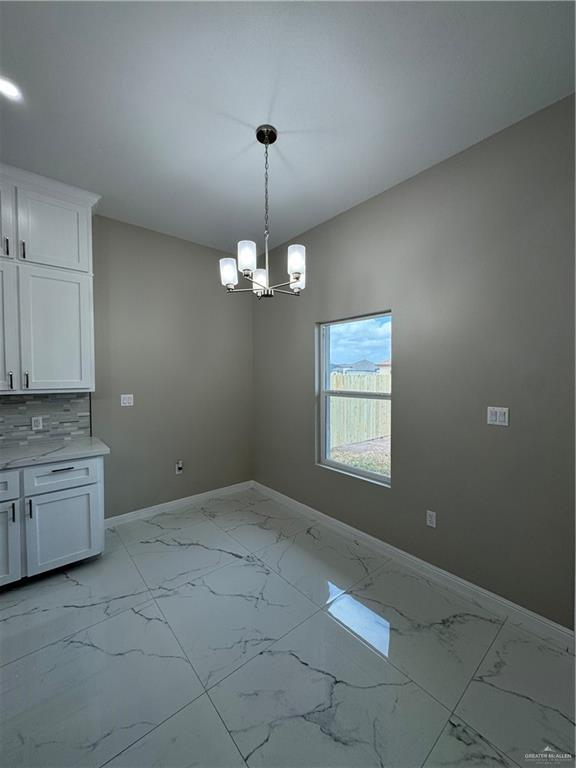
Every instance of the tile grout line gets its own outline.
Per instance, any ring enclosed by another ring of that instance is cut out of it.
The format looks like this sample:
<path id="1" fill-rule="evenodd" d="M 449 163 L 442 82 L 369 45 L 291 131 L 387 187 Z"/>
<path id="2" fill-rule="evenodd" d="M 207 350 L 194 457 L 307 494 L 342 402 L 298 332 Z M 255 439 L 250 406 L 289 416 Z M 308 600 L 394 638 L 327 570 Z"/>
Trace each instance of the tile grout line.
<path id="1" fill-rule="evenodd" d="M 244 765 L 248 767 L 248 765 L 239 747 L 223 719 L 222 716 L 214 703 L 210 695 L 207 689 L 205 693 L 212 707 L 229 736 L 237 751 Z"/>
<path id="2" fill-rule="evenodd" d="M 116 758 L 153 732 L 166 722 L 206 694 L 208 694 L 192 663 L 167 619 L 157 602 L 156 598 L 151 594 L 151 602 L 153 602 L 163 619 L 171 634 L 184 655 L 185 659 L 189 664 L 200 685 L 202 692 L 185 703 L 184 705 L 164 719 L 134 741 L 127 745 L 120 751 L 99 766 L 99 768 L 102 768 Z M 130 559 L 143 581 L 148 586 L 137 564 L 128 550 L 120 535 L 118 535 Z"/>
<path id="3" fill-rule="evenodd" d="M 394 566 L 398 564 L 393 557 L 389 556 L 384 563 L 374 571 L 364 576 L 339 595 L 324 606 L 321 610 L 327 613 L 332 620 L 336 622 L 344 629 L 371 651 L 379 656 L 383 659 L 401 674 L 406 677 L 425 693 L 433 699 L 452 715 L 468 687 L 471 680 L 465 686 L 464 691 L 458 699 L 453 709 L 442 701 L 434 694 L 425 687 L 404 670 L 369 644 L 366 640 L 358 635 L 336 617 L 329 613 L 329 609 L 336 601 L 349 594 L 368 577 L 372 578 L 376 576 L 390 565 Z M 500 633 L 505 619 L 501 621 L 495 636 L 488 646 L 473 674 L 477 671 L 482 662 Z M 449 590 L 435 585 L 430 585 L 450 594 Z M 457 599 L 461 601 L 465 601 L 465 599 L 454 593 Z M 499 620 L 501 618 L 492 613 L 494 619 Z M 491 613 L 483 608 L 486 613 Z"/>
<path id="4" fill-rule="evenodd" d="M 383 656 L 347 627 L 329 613 L 329 607 L 338 599 L 349 593 L 367 578 L 373 577 L 388 566 L 397 564 L 394 558 L 390 555 L 386 556 L 379 553 L 368 548 L 376 556 L 384 559 L 381 563 L 373 569 L 369 570 L 350 585 L 339 595 L 328 603 L 319 606 L 307 595 L 296 586 L 289 581 L 283 574 L 278 571 L 270 564 L 258 557 L 258 553 L 279 542 L 266 545 L 255 550 L 250 549 L 217 523 L 215 518 L 210 517 L 208 513 L 204 511 L 204 506 L 202 505 L 198 508 L 201 513 L 223 532 L 230 536 L 242 546 L 246 548 L 249 553 L 281 579 L 288 585 L 304 597 L 318 609 L 301 622 L 293 627 L 286 633 L 275 640 L 269 647 L 273 645 L 310 618 L 321 612 L 325 614 L 366 648 L 381 658 L 393 668 L 409 680 L 427 695 L 429 696 L 447 711 L 450 717 L 454 713 L 455 709 L 464 695 L 472 678 L 465 687 L 463 692 L 452 709 L 439 699 L 420 683 L 414 679 L 405 671 L 398 667 L 391 661 Z M 323 525 L 321 521 L 316 521 L 312 520 L 312 524 L 326 530 L 331 533 L 344 540 L 348 539 L 343 533 L 333 531 L 327 526 Z M 236 671 L 240 669 L 259 655 L 257 654 L 217 682 L 205 689 L 208 692 Z M 489 645 L 485 653 L 481 658 L 478 665 L 475 669 L 474 674 L 482 663 L 486 655 L 499 635 L 507 616 L 498 629 L 495 636 Z M 280 534 L 286 540 L 293 539 L 305 530 L 307 526 L 305 526 L 300 530 L 294 532 L 288 536 Z M 205 574 L 202 576 L 207 576 L 231 564 L 229 563 Z M 242 512 L 248 505 L 238 506 L 237 512 Z M 278 503 L 273 499 L 262 494 L 264 498 L 272 502 Z M 482 609 L 497 619 L 500 618 L 484 608 Z M 456 596 L 460 601 L 465 601 L 465 598 L 457 594 Z M 443 591 L 451 594 L 449 589 L 439 587 Z M 419 576 L 418 571 L 414 569 L 417 576 Z M 305 515 L 301 516 L 308 522 Z M 427 581 L 426 577 L 420 577 Z M 152 597 L 156 603 L 156 598 Z M 195 581 L 194 577 L 191 581 Z"/>
<path id="5" fill-rule="evenodd" d="M 88 631 L 110 619 L 115 618 L 135 608 L 140 607 L 144 604 L 150 602 L 153 598 L 151 594 L 136 603 L 120 610 L 93 623 L 75 630 L 65 635 L 58 639 L 51 641 L 20 656 L 4 663 L 0 665 L 1 670 L 13 663 L 20 661 L 40 651 L 67 640 L 76 635 L 82 632 Z M 147 586 L 147 590 L 150 594 L 150 591 Z"/>
<path id="6" fill-rule="evenodd" d="M 206 692 L 206 690 L 188 655 L 179 640 L 161 608 L 158 604 L 157 599 L 152 593 L 150 598 L 163 618 L 171 633 L 191 667 L 203 691 Z M 137 570 L 145 584 L 146 582 L 137 564 L 132 557 L 132 556 L 128 551 L 128 554 L 133 564 Z M 189 703 L 191 703 L 196 699 L 192 699 Z"/>
<path id="7" fill-rule="evenodd" d="M 322 609 L 318 609 L 277 638 L 265 648 L 260 651 L 254 656 L 246 661 L 240 666 L 231 671 L 217 682 L 205 690 L 214 708 L 217 712 L 223 724 L 234 743 L 246 765 L 248 765 L 232 733 L 228 728 L 217 706 L 213 700 L 211 693 L 225 680 L 258 658 L 263 652 L 267 651 L 282 640 L 288 635 L 322 612 Z"/>
<path id="8" fill-rule="evenodd" d="M 274 640 L 252 657 L 244 662 L 238 667 L 232 670 L 218 681 L 205 689 L 207 693 L 213 690 L 229 677 L 237 672 L 251 662 L 255 660 L 258 656 L 272 648 L 274 645 L 282 640 L 289 634 L 317 615 L 322 612 L 322 609 L 317 609 L 311 614 L 300 621 Z"/>
<path id="9" fill-rule="evenodd" d="M 204 684 L 196 671 L 192 662 L 187 653 L 181 644 L 171 625 L 158 602 L 158 598 L 151 594 L 151 599 L 155 604 L 169 627 L 183 653 L 190 664 L 204 691 L 206 693 L 232 674 L 244 666 L 258 656 L 260 652 L 246 661 L 238 667 L 233 670 L 220 680 L 207 688 Z M 315 611 L 300 622 L 292 627 L 283 634 L 274 640 L 267 648 L 277 642 L 294 629 L 322 610 L 323 609 L 317 607 L 315 603 L 307 598 L 316 609 Z M 211 575 L 217 571 L 230 566 L 234 565 L 234 562 L 229 562 L 196 578 L 198 579 Z M 131 554 L 128 554 L 140 574 L 138 566 L 134 561 Z M 187 582 L 174 587 L 174 589 L 184 586 Z M 273 574 L 280 576 L 272 569 L 270 569 Z M 268 567 L 263 561 L 257 561 Z M 284 578 L 283 581 L 291 586 Z M 141 574 L 143 581 L 145 579 Z M 194 581 L 194 578 L 189 581 Z"/>
<path id="10" fill-rule="evenodd" d="M 235 746 L 245 766 L 249 766 L 241 751 L 239 746 L 236 741 L 234 737 L 228 728 L 221 714 L 213 700 L 211 696 L 209 691 L 206 691 L 206 694 L 213 708 L 217 714 L 225 729 Z"/>
<path id="11" fill-rule="evenodd" d="M 357 586 L 363 582 L 366 578 L 374 576 L 386 568 L 388 564 L 397 565 L 401 565 L 390 555 L 386 556 L 374 551 L 374 555 L 385 558 L 383 562 L 372 570 L 370 570 L 352 584 L 333 600 L 321 607 L 317 611 L 302 622 L 294 627 L 282 636 L 276 640 L 268 647 L 270 648 L 282 639 L 290 632 L 294 630 L 306 621 L 321 612 L 325 614 L 339 626 L 346 631 L 369 650 L 377 655 L 398 672 L 408 679 L 418 688 L 428 695 L 448 712 L 448 717 L 446 722 L 440 730 L 438 735 L 426 756 L 422 765 L 423 768 L 430 755 L 443 733 L 452 715 L 459 716 L 455 715 L 455 711 L 466 692 L 476 673 L 499 636 L 505 624 L 508 620 L 508 616 L 504 617 L 499 626 L 493 639 L 482 656 L 478 664 L 460 696 L 452 709 L 440 700 L 406 672 L 398 667 L 391 661 L 380 654 L 352 631 L 329 613 L 329 606 L 344 595 L 348 594 Z M 270 568 L 274 573 L 285 581 L 289 585 L 310 600 L 309 596 L 304 593 L 297 587 L 286 579 L 283 575 L 266 562 L 262 560 L 265 566 Z M 239 669 L 238 667 L 212 686 L 205 690 L 210 696 L 210 691 Z M 249 550 L 254 557 L 258 557 L 257 553 L 279 542 L 274 542 L 274 544 L 264 546 L 256 550 Z M 282 535 L 287 539 L 292 539 L 306 529 L 305 525 L 301 530 L 295 531 L 288 536 Z M 485 738 L 485 741 L 499 752 L 501 752 L 512 762 L 517 765 L 509 756 Z M 497 620 L 501 618 L 483 606 L 479 606 L 483 611 L 492 616 Z M 333 533 L 328 526 L 322 525 L 321 521 L 312 521 L 312 523 Z M 460 601 L 465 602 L 471 602 L 463 596 L 454 592 L 455 597 Z M 445 587 L 434 584 L 438 589 L 451 595 L 451 591 Z M 425 576 L 420 576 L 417 569 L 412 569 L 419 577 L 429 581 Z M 243 667 L 258 656 L 256 656 L 244 663 Z M 224 531 L 234 538 L 236 538 L 228 531 Z M 209 518 L 217 525 L 216 519 Z M 343 534 L 339 534 L 342 539 L 346 538 Z M 237 538 L 238 543 L 243 544 Z M 270 497 L 265 497 L 273 501 Z M 215 708 L 217 706 L 212 702 Z M 467 723 L 469 727 L 474 728 Z M 241 507 L 238 511 L 242 511 Z"/>
<path id="12" fill-rule="evenodd" d="M 507 620 L 507 616 L 498 629 L 492 641 L 478 663 L 471 676 L 462 693 L 451 710 L 447 721 L 440 731 L 438 735 L 424 759 L 420 767 L 421 768 L 425 768 L 426 763 L 441 737 L 452 716 L 460 717 L 456 714 L 456 710 L 469 687 L 481 665 L 499 636 Z M 473 727 L 466 723 L 471 728 L 476 731 Z M 492 744 L 486 738 L 487 743 Z M 493 745 L 498 751 L 501 751 Z"/>
<path id="13" fill-rule="evenodd" d="M 471 676 L 464 690 L 453 708 L 452 713 L 458 716 L 456 710 L 464 697 L 476 674 L 499 637 L 504 627 L 508 621 L 508 617 L 505 617 L 501 624 L 492 641 L 483 655 Z"/>
<path id="14" fill-rule="evenodd" d="M 315 610 L 248 659 L 212 685 L 205 685 L 196 670 L 188 654 L 184 648 L 161 607 L 162 594 L 154 594 L 161 591 L 162 587 L 150 587 L 143 575 L 135 559 L 138 553 L 132 555 L 118 529 L 122 527 L 123 522 L 109 528 L 114 531 L 118 544 L 118 550 L 126 555 L 138 574 L 145 588 L 144 592 L 131 594 L 141 594 L 143 598 L 135 603 L 82 628 L 73 631 L 61 638 L 48 643 L 0 666 L 5 667 L 48 647 L 64 642 L 71 637 L 90 630 L 108 620 L 119 616 L 128 611 L 136 611 L 144 604 L 154 604 L 191 667 L 200 685 L 202 692 L 111 757 L 99 764 L 100 768 L 107 765 L 182 711 L 206 694 L 211 705 L 233 742 L 244 764 L 247 764 L 237 743 L 212 698 L 212 693 L 221 683 L 283 640 L 288 635 L 322 612 L 358 642 L 389 665 L 435 701 L 450 714 L 426 755 L 421 767 L 423 768 L 445 731 L 451 717 L 456 717 L 476 733 L 476 729 L 456 713 L 478 672 L 500 637 L 505 627 L 515 627 L 511 617 L 506 614 L 498 616 L 481 604 L 477 604 L 483 611 L 494 617 L 500 624 L 494 636 L 465 685 L 463 691 L 452 708 L 446 706 L 403 670 L 374 648 L 329 612 L 332 605 L 340 598 L 352 593 L 365 580 L 373 578 L 390 566 L 402 566 L 393 556 L 380 553 L 363 544 L 360 545 L 371 552 L 383 562 L 371 569 L 362 562 L 365 573 L 345 589 L 338 596 L 319 607 L 317 603 L 288 580 L 285 576 L 259 557 L 258 553 L 275 545 L 284 539 L 292 541 L 308 527 L 318 527 L 343 540 L 354 539 L 342 532 L 331 530 L 329 526 L 310 518 L 310 524 L 288 535 L 280 534 L 280 540 L 253 550 L 223 528 L 200 507 L 196 509 L 201 515 L 197 522 L 211 522 L 215 528 L 238 543 L 248 554 L 241 556 L 241 561 L 259 563 L 268 571 L 302 596 Z M 177 591 L 188 583 L 208 577 L 220 570 L 236 564 L 232 560 L 167 589 Z M 442 585 L 433 585 L 441 591 L 452 595 L 460 601 L 471 602 L 469 598 Z M 479 736 L 514 765 L 519 765 L 509 755 L 486 738 L 478 731 Z M 415 566 L 405 566 L 420 578 L 427 580 L 426 575 L 421 575 Z M 262 494 L 264 498 L 274 503 L 281 504 L 274 499 Z M 238 513 L 250 508 L 246 505 L 238 508 Z M 116 599 L 129 599 L 132 595 L 127 595 Z M 522 633 L 533 634 L 528 630 L 522 629 Z M 174 529 L 173 534 L 177 534 L 182 529 Z M 307 522 L 306 516 L 300 512 L 303 520 Z M 538 638 L 540 642 L 545 643 L 544 638 Z M 169 529 L 162 533 L 170 534 Z M 139 522 L 135 520 L 126 523 Z"/>
<path id="15" fill-rule="evenodd" d="M 396 562 L 392 556 L 384 556 L 375 551 L 374 554 L 384 558 L 382 563 L 373 569 L 369 570 L 345 590 L 339 596 L 329 603 L 320 607 L 306 595 L 300 589 L 290 582 L 270 565 L 258 557 L 258 553 L 276 543 L 264 545 L 255 550 L 248 547 L 228 531 L 221 527 L 218 523 L 215 518 L 210 517 L 201 506 L 200 511 L 204 517 L 211 522 L 220 530 L 225 533 L 246 549 L 253 557 L 292 588 L 296 590 L 314 605 L 317 609 L 316 611 L 288 630 L 282 635 L 274 640 L 267 648 L 271 648 L 286 636 L 319 613 L 324 613 L 352 636 L 356 640 L 362 643 L 366 648 L 380 656 L 375 650 L 348 628 L 328 613 L 330 604 L 340 597 L 350 592 L 365 579 L 375 575 L 380 571 L 385 569 L 387 564 L 395 564 Z M 452 709 L 440 701 L 404 671 L 387 659 L 381 658 L 428 695 L 444 708 L 449 714 L 446 722 L 440 731 L 424 760 L 423 766 L 441 737 L 450 719 L 453 715 L 465 722 L 467 726 L 476 730 L 456 714 L 456 710 L 467 691 L 475 675 L 496 642 L 509 618 L 506 614 L 503 618 L 494 614 L 483 606 L 479 606 L 488 613 L 501 620 L 500 625 L 493 639 L 482 656 L 479 662 L 460 696 Z M 201 680 L 200 681 L 204 690 L 235 744 L 234 738 L 228 729 L 210 695 L 211 691 L 231 675 L 255 659 L 262 651 L 249 659 L 220 680 L 209 687 L 205 687 Z M 501 753 L 516 766 L 518 764 L 497 746 L 479 734 L 483 739 L 497 751 Z M 289 535 L 281 534 L 281 538 L 292 539 L 305 530 L 306 526 L 301 529 L 293 532 Z M 164 617 L 165 620 L 172 629 L 157 601 L 158 600 L 152 595 L 150 596 Z M 329 526 L 323 526 L 321 522 L 316 521 L 312 521 L 312 525 L 317 525 L 330 531 Z M 232 563 L 228 563 L 202 575 L 206 576 Z M 450 590 L 445 587 L 438 585 L 441 590 L 452 594 Z M 455 596 L 462 600 L 467 599 L 463 596 L 455 592 Z M 190 664 L 194 667 L 188 656 L 178 641 Z M 238 513 L 247 507 L 238 507 Z M 418 569 L 412 568 L 409 570 L 414 570 L 418 576 Z M 340 533 L 339 538 L 348 538 Z M 130 553 L 128 551 L 129 556 L 137 567 Z M 268 497 L 264 497 L 271 501 L 276 501 Z M 195 581 L 194 577 L 191 581 Z"/>
<path id="16" fill-rule="evenodd" d="M 470 728 L 480 735 L 480 737 L 496 751 L 504 755 L 506 759 L 519 768 L 519 764 L 507 753 L 501 748 L 488 739 L 462 717 L 456 711 L 474 679 L 476 674 L 499 637 L 501 633 L 508 621 L 507 615 L 502 622 L 495 636 L 476 667 L 462 693 L 451 712 L 448 722 L 453 715 L 461 720 Z M 444 729 L 442 731 L 435 742 L 421 767 L 424 768 L 426 762 L 439 739 Z"/>
<path id="17" fill-rule="evenodd" d="M 281 539 L 272 544 L 268 544 L 255 550 L 249 550 L 251 554 L 298 592 L 309 600 L 315 605 L 317 605 L 312 599 L 297 586 L 291 582 L 278 570 L 257 555 L 264 550 L 281 542 Z M 372 570 L 369 570 L 365 573 L 356 581 L 355 581 L 337 597 L 330 601 L 330 604 L 345 594 L 368 577 L 373 575 L 387 564 L 393 558 L 389 555 L 381 555 L 375 551 L 371 550 L 375 556 L 383 558 L 383 562 Z M 322 528 L 343 539 L 347 538 L 343 535 L 333 531 L 327 526 L 317 521 L 313 526 Z M 303 532 L 307 528 L 312 526 L 305 526 L 300 530 L 288 535 L 280 534 L 286 540 L 292 539 Z M 328 606 L 325 604 L 319 608 L 323 610 Z M 234 539 L 240 544 L 243 544 L 238 539 Z M 270 501 L 276 501 L 271 498 Z M 227 534 L 233 537 L 232 534 Z"/>
<path id="18" fill-rule="evenodd" d="M 103 768 L 111 762 L 120 756 L 139 742 L 151 734 L 162 725 L 177 715 L 189 706 L 200 699 L 202 696 L 206 695 L 206 691 L 190 701 L 186 703 L 176 711 L 167 717 L 145 733 L 119 751 L 104 762 L 98 764 L 97 768 Z"/>
<path id="19" fill-rule="evenodd" d="M 374 551 L 375 556 L 383 558 L 382 562 L 372 570 L 368 570 L 363 575 L 329 603 L 319 606 L 295 585 L 290 582 L 286 577 L 265 561 L 259 558 L 257 553 L 279 542 L 263 546 L 257 550 L 251 550 L 244 544 L 237 539 L 235 539 L 240 545 L 246 548 L 248 552 L 273 573 L 281 579 L 289 586 L 309 601 L 317 609 L 311 614 L 282 635 L 274 640 L 268 647 L 268 649 L 306 621 L 319 613 L 323 613 L 370 651 L 382 659 L 398 672 L 409 680 L 427 695 L 429 696 L 447 711 L 450 713 L 450 708 L 415 680 L 403 670 L 399 668 L 392 662 L 380 654 L 373 648 L 366 643 L 363 638 L 359 637 L 347 627 L 328 613 L 329 606 L 341 597 L 347 594 L 356 586 L 369 577 L 373 576 L 386 567 L 389 563 L 394 561 L 391 556 L 384 556 Z M 258 656 L 260 652 L 247 660 L 238 667 L 227 674 L 217 682 L 205 689 L 207 693 L 233 674 Z M 314 525 L 328 531 L 329 533 L 334 534 L 339 538 L 346 539 L 346 535 L 331 531 L 329 527 L 324 525 L 320 522 L 313 522 Z M 234 538 L 229 532 L 219 526 L 215 519 L 211 518 L 200 506 L 200 511 L 223 532 Z M 217 570 L 233 565 L 233 563 L 228 563 L 196 578 L 202 578 L 213 574 Z M 288 536 L 281 535 L 287 540 L 292 539 L 310 526 L 304 526 L 300 531 L 296 531 Z M 185 582 L 174 587 L 175 590 L 189 582 Z M 157 602 L 156 604 L 167 622 L 168 621 Z M 236 511 L 240 512 L 246 507 L 239 507 Z M 269 500 L 276 503 L 275 500 L 265 496 Z M 156 602 L 156 598 L 152 595 L 152 599 Z M 194 577 L 189 581 L 195 581 Z M 186 653 L 188 660 L 192 663 Z M 138 567 L 134 561 L 134 566 Z"/>
<path id="20" fill-rule="evenodd" d="M 321 611 L 325 606 L 318 607 L 316 603 L 298 587 L 287 580 L 285 576 L 279 572 L 272 566 L 258 556 L 258 553 L 269 547 L 279 543 L 279 541 L 265 545 L 255 550 L 251 550 L 245 545 L 222 528 L 213 520 L 214 524 L 218 526 L 223 531 L 233 538 L 236 542 L 245 547 L 252 557 L 254 557 L 261 563 L 270 570 L 292 588 L 296 590 L 299 594 L 303 596 L 316 607 Z M 289 536 L 281 535 L 283 537 L 287 540 L 292 537 L 305 530 L 306 526 L 304 526 L 301 531 L 295 532 Z M 279 503 L 268 497 L 264 498 L 275 503 Z"/>
<path id="21" fill-rule="evenodd" d="M 64 635 L 60 638 L 46 643 L 45 644 L 11 660 L 0 664 L 0 670 L 3 669 L 13 663 L 28 657 L 39 651 L 65 641 L 77 634 L 81 632 L 87 631 L 110 619 L 120 615 L 137 607 L 139 607 L 153 599 L 150 588 L 137 570 L 148 594 L 136 603 L 102 618 L 97 621 L 84 626 Z M 111 601 L 117 599 L 128 599 L 131 595 L 117 598 L 111 598 Z M 125 550 L 130 560 L 136 567 L 127 551 Z M 96 561 L 100 555 L 90 559 Z M 125 549 L 123 542 L 121 541 L 123 548 Z M 62 568 L 69 568 L 69 565 Z M 139 593 L 131 593 L 133 595 Z M 9 616 L 6 620 L 10 620 Z"/>
<path id="22" fill-rule="evenodd" d="M 319 606 L 297 587 L 286 579 L 282 574 L 277 571 L 270 565 L 258 557 L 257 553 L 268 547 L 275 545 L 266 545 L 256 550 L 251 550 L 244 544 L 237 539 L 235 539 L 240 544 L 248 549 L 249 553 L 289 586 L 307 599 L 316 609 L 313 613 L 289 629 L 283 634 L 277 638 L 265 648 L 239 666 L 232 670 L 226 675 L 211 686 L 205 687 L 201 680 L 200 681 L 214 708 L 217 712 L 227 731 L 237 747 L 238 751 L 240 750 L 212 698 L 209 694 L 229 677 L 257 658 L 263 652 L 271 648 L 283 639 L 289 634 L 320 613 L 326 615 L 328 619 L 332 620 L 358 642 L 389 665 L 440 705 L 448 714 L 448 720 L 450 716 L 450 708 L 440 701 L 424 687 L 405 672 L 397 667 L 389 660 L 385 658 L 349 629 L 327 612 L 330 604 L 340 597 L 346 594 L 365 579 L 375 574 L 386 567 L 389 562 L 393 561 L 392 557 L 379 555 L 379 553 L 373 553 L 379 557 L 383 557 L 385 560 L 373 569 L 366 572 L 362 576 L 328 604 L 319 607 Z M 285 537 L 287 540 L 292 538 L 306 529 L 305 525 L 301 530 Z M 208 518 L 224 532 L 233 537 L 229 532 L 219 526 L 213 518 Z M 168 620 L 157 602 L 155 597 L 152 597 L 168 624 Z M 321 528 L 325 528 L 332 533 L 328 527 L 324 526 L 320 523 L 314 523 Z M 192 662 L 182 647 L 182 649 L 192 666 Z M 224 568 L 234 564 L 233 563 L 229 563 L 220 567 Z M 445 724 L 440 731 L 439 737 L 444 730 Z M 211 571 L 204 576 L 210 575 L 216 571 Z M 345 539 L 345 536 L 340 535 L 339 538 Z M 242 507 L 237 510 L 242 512 Z"/>
<path id="23" fill-rule="evenodd" d="M 198 674 L 188 654 L 181 644 L 165 614 L 158 603 L 158 599 L 152 594 L 152 600 L 160 612 L 189 663 L 199 681 L 204 693 L 199 696 L 207 695 L 208 699 L 234 744 L 241 758 L 245 765 L 247 764 L 241 751 L 232 734 L 228 728 L 210 694 L 210 692 L 231 675 L 238 671 L 255 659 L 260 655 L 261 651 L 230 672 L 211 686 L 207 688 Z M 307 598 L 309 601 L 317 610 L 289 629 L 277 638 L 264 649 L 266 650 L 274 645 L 291 632 L 322 611 L 322 608 L 318 608 L 315 603 Z M 211 574 L 218 570 L 234 564 L 228 563 L 198 578 L 202 578 Z M 127 550 L 128 554 L 141 576 L 142 580 L 145 580 L 132 556 Z M 271 568 L 270 571 L 283 580 L 285 583 L 294 588 L 291 584 L 284 579 Z M 163 723 L 160 723 L 145 734 L 141 738 L 151 733 Z M 197 697 L 184 706 L 188 706 L 200 697 Z M 121 751 L 124 751 L 141 739 L 139 739 Z M 178 713 L 174 713 L 164 721 L 168 720 Z M 247 551 L 253 556 L 253 554 L 249 549 Z M 265 563 L 262 564 L 269 568 L 269 566 Z M 262 561 L 258 559 L 259 562 L 264 562 Z M 123 754 L 121 752 L 117 754 Z M 117 757 L 118 755 L 113 756 Z"/>
<path id="24" fill-rule="evenodd" d="M 452 715 L 458 716 L 455 711 L 464 696 L 476 673 L 499 636 L 504 626 L 508 622 L 509 616 L 505 615 L 503 619 L 491 610 L 482 605 L 477 606 L 496 620 L 501 620 L 495 635 L 484 653 L 460 696 L 452 709 L 439 699 L 420 683 L 414 679 L 406 672 L 380 653 L 336 618 L 329 613 L 329 607 L 342 597 L 348 594 L 367 578 L 375 576 L 389 565 L 402 567 L 402 564 L 391 555 L 382 555 L 375 550 L 371 550 L 375 556 L 384 558 L 383 562 L 373 570 L 369 571 L 352 584 L 339 595 L 309 617 L 315 616 L 319 612 L 323 612 L 368 649 L 380 657 L 397 671 L 408 679 L 421 690 L 449 712 L 448 722 Z M 458 601 L 466 603 L 471 601 L 456 591 L 452 592 L 449 588 L 430 581 L 426 576 L 419 574 L 418 569 L 412 566 L 407 569 L 414 572 L 419 578 L 424 579 L 430 586 L 455 597 Z M 343 539 L 347 538 L 346 534 L 336 531 L 332 531 L 330 527 L 310 517 L 312 524 L 327 530 Z M 265 561 L 261 561 L 288 584 L 310 600 L 308 596 Z M 305 528 L 284 538 L 288 539 L 293 538 L 301 533 Z M 501 752 L 516 765 L 512 759 L 498 747 L 492 744 L 496 750 Z M 270 544 L 266 546 L 250 552 L 255 556 Z M 445 725 L 440 732 L 430 751 L 431 752 L 444 730 Z M 270 497 L 266 497 L 271 501 L 276 501 Z M 470 728 L 474 727 L 466 723 Z M 430 752 L 425 758 L 428 759 Z M 487 739 L 487 743 L 491 744 Z"/>

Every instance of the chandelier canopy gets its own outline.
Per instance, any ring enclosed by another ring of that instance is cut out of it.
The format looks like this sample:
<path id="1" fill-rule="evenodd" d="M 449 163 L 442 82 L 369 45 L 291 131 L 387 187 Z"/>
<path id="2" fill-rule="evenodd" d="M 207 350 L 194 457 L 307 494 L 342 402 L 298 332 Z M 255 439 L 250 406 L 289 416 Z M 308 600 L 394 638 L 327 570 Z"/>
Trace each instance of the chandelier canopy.
<path id="1" fill-rule="evenodd" d="M 228 292 L 251 292 L 259 299 L 264 297 L 271 298 L 277 293 L 288 295 L 298 296 L 305 287 L 306 278 L 305 265 L 306 259 L 305 246 L 297 244 L 289 245 L 287 251 L 287 270 L 290 280 L 270 286 L 268 244 L 270 232 L 269 221 L 269 147 L 277 140 L 278 132 L 273 126 L 265 124 L 256 128 L 256 138 L 264 147 L 264 238 L 265 268 L 258 268 L 257 247 L 255 241 L 245 240 L 239 241 L 237 247 L 237 259 L 229 257 L 220 260 L 220 276 L 221 282 Z M 238 288 L 239 274 L 253 285 L 249 288 Z"/>

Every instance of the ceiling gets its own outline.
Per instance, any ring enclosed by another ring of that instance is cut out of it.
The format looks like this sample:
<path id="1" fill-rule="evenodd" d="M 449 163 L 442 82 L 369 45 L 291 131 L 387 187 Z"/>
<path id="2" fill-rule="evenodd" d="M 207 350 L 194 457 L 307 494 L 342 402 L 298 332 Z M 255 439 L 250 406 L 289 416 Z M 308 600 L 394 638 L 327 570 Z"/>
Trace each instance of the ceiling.
<path id="1" fill-rule="evenodd" d="M 254 139 L 257 124 L 271 122 L 279 129 L 279 140 L 271 149 L 271 244 L 280 244 L 561 98 L 573 91 L 573 4 L 561 2 L 440 2 L 332 3 L 328 2 L 226 3 L 42 3 L 1 3 L 0 73 L 18 82 L 24 93 L 23 103 L 3 103 L 0 119 L 1 157 L 5 162 L 102 194 L 99 213 L 231 252 L 241 238 L 263 240 L 263 149 Z"/>

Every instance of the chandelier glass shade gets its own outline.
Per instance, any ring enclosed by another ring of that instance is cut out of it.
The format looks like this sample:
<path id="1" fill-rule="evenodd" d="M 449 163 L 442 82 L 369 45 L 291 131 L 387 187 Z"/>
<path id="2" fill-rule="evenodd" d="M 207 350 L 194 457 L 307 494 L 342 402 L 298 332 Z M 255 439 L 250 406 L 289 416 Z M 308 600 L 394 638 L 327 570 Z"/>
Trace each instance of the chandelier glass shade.
<path id="1" fill-rule="evenodd" d="M 239 241 L 237 247 L 237 259 L 230 257 L 220 259 L 220 281 L 229 293 L 236 292 L 251 292 L 259 298 L 271 298 L 277 293 L 288 295 L 299 296 L 306 283 L 306 251 L 305 246 L 298 244 L 289 245 L 287 253 L 287 272 L 289 277 L 287 281 L 272 285 L 270 282 L 268 245 L 270 232 L 269 223 L 269 146 L 277 140 L 278 132 L 272 125 L 261 125 L 256 131 L 256 139 L 265 146 L 264 200 L 264 248 L 265 264 L 264 268 L 258 268 L 258 255 L 256 243 L 247 239 Z M 252 285 L 248 288 L 237 288 L 240 276 Z"/>

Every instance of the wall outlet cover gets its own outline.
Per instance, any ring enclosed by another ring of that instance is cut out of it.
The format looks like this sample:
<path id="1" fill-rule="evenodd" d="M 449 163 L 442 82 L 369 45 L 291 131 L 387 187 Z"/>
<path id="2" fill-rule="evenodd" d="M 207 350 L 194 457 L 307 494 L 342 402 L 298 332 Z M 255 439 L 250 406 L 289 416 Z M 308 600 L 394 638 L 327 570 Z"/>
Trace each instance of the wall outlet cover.
<path id="1" fill-rule="evenodd" d="M 509 426 L 509 407 L 503 407 L 489 406 L 487 409 L 487 423 L 491 425 L 502 426 Z"/>
<path id="2" fill-rule="evenodd" d="M 179 475 L 183 473 L 183 462 L 182 460 L 178 460 L 175 464 L 175 475 Z"/>
<path id="3" fill-rule="evenodd" d="M 426 512 L 426 525 L 433 528 L 436 528 L 436 514 L 434 511 L 428 510 Z"/>
<path id="4" fill-rule="evenodd" d="M 134 404 L 134 395 L 132 394 L 121 394 L 121 406 L 133 406 Z"/>
<path id="5" fill-rule="evenodd" d="M 32 416 L 31 419 L 31 427 L 33 431 L 38 431 L 43 429 L 43 417 L 41 416 Z"/>

